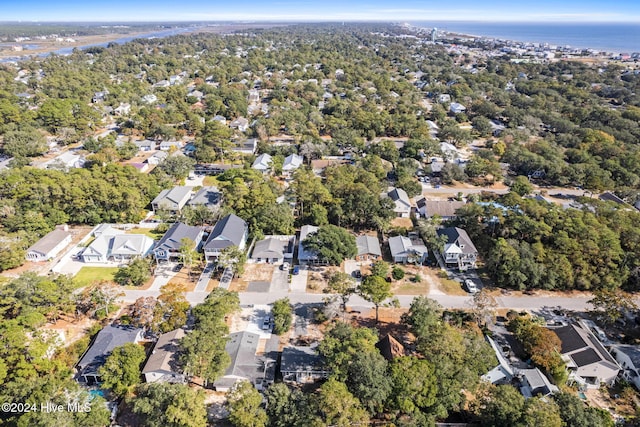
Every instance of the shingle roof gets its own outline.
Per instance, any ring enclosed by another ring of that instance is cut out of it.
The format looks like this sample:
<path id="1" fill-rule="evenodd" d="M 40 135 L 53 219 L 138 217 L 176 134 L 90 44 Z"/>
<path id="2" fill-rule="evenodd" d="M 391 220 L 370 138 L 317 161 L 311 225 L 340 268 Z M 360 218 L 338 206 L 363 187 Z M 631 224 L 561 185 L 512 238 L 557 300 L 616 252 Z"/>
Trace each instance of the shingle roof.
<path id="1" fill-rule="evenodd" d="M 373 236 L 366 235 L 356 236 L 357 255 L 373 254 L 375 255 L 382 256 L 382 254 L 379 242 L 377 238 Z"/>
<path id="2" fill-rule="evenodd" d="M 465 202 L 459 201 L 431 201 L 422 199 L 417 202 L 419 208 L 424 207 L 425 212 L 427 216 L 431 216 L 436 215 L 443 217 L 451 217 L 456 216 L 456 210 L 460 208 L 465 205 Z"/>
<path id="3" fill-rule="evenodd" d="M 230 334 L 229 339 L 224 349 L 229 355 L 231 359 L 231 363 L 225 372 L 225 376 L 233 376 L 251 379 L 257 378 L 257 375 L 262 374 L 262 366 L 256 358 L 256 353 L 259 341 L 259 335 L 251 332 L 244 331 Z"/>
<path id="4" fill-rule="evenodd" d="M 477 250 L 471 240 L 466 231 L 457 227 L 449 227 L 436 230 L 438 235 L 446 235 L 448 240 L 447 239 L 447 244 L 456 245 L 461 249 L 462 253 L 477 253 Z"/>
<path id="5" fill-rule="evenodd" d="M 175 372 L 178 368 L 176 363 L 175 356 L 179 349 L 179 340 L 186 335 L 184 329 L 177 329 L 161 335 L 158 340 L 142 371 L 143 374 L 148 372 L 159 371 Z"/>
<path id="6" fill-rule="evenodd" d="M 393 337 L 389 334 L 388 334 L 375 344 L 382 356 L 386 359 L 390 361 L 395 358 L 400 357 L 405 355 L 405 351 L 404 346 Z"/>
<path id="7" fill-rule="evenodd" d="M 192 191 L 192 187 L 182 186 L 176 186 L 175 188 L 162 190 L 158 196 L 152 201 L 152 204 L 157 204 L 162 202 L 166 200 L 173 203 L 179 204 L 184 201 L 188 194 Z"/>
<path id="8" fill-rule="evenodd" d="M 146 255 L 152 247 L 155 241 L 146 235 L 138 234 L 121 234 L 112 237 L 110 240 L 110 255 L 125 255 L 132 256 L 141 255 Z"/>
<path id="9" fill-rule="evenodd" d="M 156 245 L 155 250 L 175 251 L 180 249 L 182 239 L 187 238 L 191 239 L 198 245 L 197 239 L 202 230 L 200 227 L 194 226 L 189 226 L 183 223 L 174 223 Z"/>
<path id="10" fill-rule="evenodd" d="M 221 198 L 221 194 L 218 188 L 214 186 L 208 186 L 200 189 L 192 198 L 187 204 L 191 206 L 198 205 L 204 205 L 208 207 L 213 207 L 217 206 L 220 202 Z"/>
<path id="11" fill-rule="evenodd" d="M 209 236 L 205 245 L 205 249 L 222 249 L 234 245 L 240 247 L 247 225 L 244 220 L 233 214 L 229 214 L 216 223 L 214 228 Z"/>
<path id="12" fill-rule="evenodd" d="M 27 252 L 37 252 L 43 254 L 47 254 L 53 249 L 63 240 L 70 236 L 69 232 L 62 229 L 57 228 L 52 231 L 48 233 L 44 236 L 37 242 L 28 249 Z"/>
<path id="13" fill-rule="evenodd" d="M 314 347 L 293 346 L 283 348 L 281 362 L 281 372 L 292 372 L 320 370 L 323 368 L 323 357 L 319 355 Z"/>
<path id="14" fill-rule="evenodd" d="M 412 206 L 410 200 L 406 191 L 400 188 L 394 188 L 388 192 L 388 196 L 395 202 L 401 202 L 407 206 L 408 207 Z"/>
<path id="15" fill-rule="evenodd" d="M 301 227 L 300 236 L 300 241 L 298 251 L 298 260 L 312 260 L 317 259 L 317 254 L 313 251 L 305 249 L 303 243 L 309 234 L 315 233 L 320 229 L 316 226 L 310 225 L 305 225 Z"/>
<path id="16" fill-rule="evenodd" d="M 95 373 L 99 367 L 103 365 L 114 348 L 121 346 L 127 343 L 134 343 L 142 332 L 142 329 L 128 326 L 113 326 L 109 325 L 102 329 L 97 335 L 93 343 L 81 359 L 77 366 L 81 370 L 83 374 L 91 373 Z"/>
<path id="17" fill-rule="evenodd" d="M 285 171 L 293 170 L 298 168 L 302 165 L 303 161 L 303 157 L 294 153 L 286 157 L 284 161 L 282 169 Z"/>
<path id="18" fill-rule="evenodd" d="M 260 155 L 259 155 L 253 163 L 252 168 L 260 170 L 265 170 L 269 168 L 272 162 L 272 158 L 269 154 L 265 153 L 264 153 Z"/>
<path id="19" fill-rule="evenodd" d="M 288 243 L 274 238 L 267 238 L 260 241 L 255 244 L 254 249 L 252 253 L 252 258 L 271 258 L 275 257 L 282 258 L 284 255 L 284 249 Z"/>

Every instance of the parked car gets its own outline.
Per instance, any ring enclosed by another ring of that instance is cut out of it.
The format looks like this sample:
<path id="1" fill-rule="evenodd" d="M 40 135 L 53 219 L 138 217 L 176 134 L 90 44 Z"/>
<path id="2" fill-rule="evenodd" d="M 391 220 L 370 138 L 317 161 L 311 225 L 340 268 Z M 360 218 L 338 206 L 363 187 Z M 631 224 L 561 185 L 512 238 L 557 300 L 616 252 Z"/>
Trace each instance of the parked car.
<path id="1" fill-rule="evenodd" d="M 294 275 L 298 275 L 299 273 L 299 266 L 297 265 L 293 267 L 292 274 Z"/>
<path id="2" fill-rule="evenodd" d="M 464 284 L 465 287 L 468 292 L 473 294 L 474 293 L 478 292 L 479 289 L 478 288 L 476 284 L 470 279 L 465 279 Z"/>
<path id="3" fill-rule="evenodd" d="M 352 276 L 355 278 L 361 278 L 362 276 L 362 274 L 360 270 L 355 270 L 352 272 Z"/>
<path id="4" fill-rule="evenodd" d="M 270 316 L 265 316 L 264 320 L 263 318 L 262 329 L 265 330 L 269 330 L 271 327 L 271 321 Z"/>
<path id="5" fill-rule="evenodd" d="M 290 265 L 288 262 L 284 262 L 281 266 L 281 269 L 286 271 L 287 270 L 289 269 Z"/>
<path id="6" fill-rule="evenodd" d="M 174 266 L 172 270 L 174 271 L 172 272 L 180 272 L 183 267 L 183 265 L 184 264 L 180 263 Z"/>

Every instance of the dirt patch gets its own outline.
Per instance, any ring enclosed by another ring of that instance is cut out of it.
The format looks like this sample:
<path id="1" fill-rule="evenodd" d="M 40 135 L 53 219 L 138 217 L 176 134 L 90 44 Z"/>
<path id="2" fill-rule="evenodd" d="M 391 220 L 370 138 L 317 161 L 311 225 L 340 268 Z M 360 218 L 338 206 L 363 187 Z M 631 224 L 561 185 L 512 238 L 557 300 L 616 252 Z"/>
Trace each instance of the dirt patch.
<path id="1" fill-rule="evenodd" d="M 97 320 L 85 317 L 78 320 L 62 318 L 53 324 L 45 326 L 44 329 L 52 330 L 63 333 L 64 341 L 63 346 L 65 347 L 72 344 L 86 335 L 86 331 L 94 324 L 98 322 Z"/>
<path id="2" fill-rule="evenodd" d="M 271 264 L 245 264 L 245 270 L 242 276 L 234 278 L 230 286 L 230 291 L 245 292 L 250 282 L 271 282 L 275 266 Z M 216 285 L 217 287 L 217 280 Z"/>
<path id="3" fill-rule="evenodd" d="M 391 220 L 390 225 L 394 228 L 398 228 L 413 229 L 413 223 L 411 219 L 412 218 L 399 218 L 399 217 Z"/>
<path id="4" fill-rule="evenodd" d="M 430 290 L 432 281 L 427 277 L 426 272 L 427 268 L 418 266 L 409 265 L 401 266 L 401 267 L 405 272 L 405 278 L 392 282 L 391 289 L 395 295 L 427 295 Z"/>
<path id="5" fill-rule="evenodd" d="M 316 267 L 309 267 L 309 270 L 307 284 L 307 293 L 327 293 L 328 278 L 335 272 L 340 271 L 344 271 L 343 267 L 333 266 L 320 267 L 314 266 Z"/>

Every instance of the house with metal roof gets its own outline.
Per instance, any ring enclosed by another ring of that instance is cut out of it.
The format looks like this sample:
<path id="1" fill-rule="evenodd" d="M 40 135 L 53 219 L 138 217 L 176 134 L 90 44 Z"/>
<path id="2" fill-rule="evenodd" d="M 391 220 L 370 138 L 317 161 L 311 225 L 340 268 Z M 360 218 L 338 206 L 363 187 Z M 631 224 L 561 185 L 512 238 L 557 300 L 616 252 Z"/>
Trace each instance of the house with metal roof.
<path id="1" fill-rule="evenodd" d="M 241 250 L 245 248 L 248 235 L 248 228 L 247 224 L 244 220 L 233 214 L 229 214 L 217 222 L 207 239 L 203 247 L 204 251 L 205 257 L 208 262 L 216 260 L 223 250 L 229 247 L 234 246 Z"/>
<path id="2" fill-rule="evenodd" d="M 202 239 L 204 231 L 202 227 L 190 226 L 180 222 L 179 222 L 172 225 L 158 242 L 153 250 L 154 257 L 158 261 L 163 261 L 178 260 L 180 257 L 180 251 L 183 239 L 189 239 L 194 242 L 194 249 L 198 248 Z"/>
<path id="3" fill-rule="evenodd" d="M 478 252 L 466 231 L 457 227 L 440 228 L 437 231 L 438 236 L 445 236 L 446 238 L 444 249 L 441 254 L 447 266 L 457 266 L 461 272 L 471 268 L 475 268 Z"/>
<path id="4" fill-rule="evenodd" d="M 96 336 L 92 344 L 83 356 L 76 366 L 80 378 L 89 385 L 100 383 L 101 381 L 98 371 L 104 364 L 114 349 L 128 343 L 138 343 L 142 340 L 143 334 L 143 329 L 124 325 L 114 326 L 109 325 L 103 328 Z"/>
<path id="5" fill-rule="evenodd" d="M 152 352 L 142 370 L 146 383 L 157 382 L 180 383 L 186 383 L 186 376 L 181 372 L 178 362 L 179 346 L 180 341 L 185 335 L 184 329 L 177 329 L 161 335 L 155 345 Z"/>
<path id="6" fill-rule="evenodd" d="M 621 369 L 617 362 L 593 333 L 586 327 L 580 323 L 574 323 L 566 326 L 550 328 L 558 337 L 561 342 L 560 353 L 569 372 L 569 379 L 573 379 L 579 384 L 588 388 L 599 388 L 602 383 L 613 385 Z"/>
<path id="7" fill-rule="evenodd" d="M 95 239 L 83 250 L 80 257 L 84 263 L 126 262 L 138 257 L 145 257 L 150 253 L 154 245 L 154 240 L 147 236 L 142 234 L 128 234 L 109 226 L 107 226 L 95 231 L 94 232 Z"/>
<path id="8" fill-rule="evenodd" d="M 263 173 L 267 173 L 270 169 L 273 161 L 271 155 L 264 153 L 259 155 L 253 163 L 252 168 L 259 171 Z"/>
<path id="9" fill-rule="evenodd" d="M 392 259 L 397 263 L 423 263 L 428 254 L 428 251 L 422 240 L 417 234 L 413 234 L 409 237 L 403 236 L 392 236 L 388 241 Z"/>
<path id="10" fill-rule="evenodd" d="M 36 243 L 27 249 L 26 255 L 25 257 L 27 261 L 36 261 L 34 262 L 46 261 L 53 258 L 71 243 L 72 237 L 71 233 L 68 231 L 68 227 L 65 225 L 56 228 L 44 236 Z"/>
<path id="11" fill-rule="evenodd" d="M 392 188 L 387 192 L 387 196 L 393 201 L 395 206 L 393 210 L 397 217 L 408 218 L 410 217 L 411 209 L 412 205 L 410 200 L 405 190 L 398 188 Z"/>
<path id="12" fill-rule="evenodd" d="M 382 252 L 378 238 L 376 236 L 366 235 L 356 236 L 357 253 L 355 257 L 356 261 L 376 261 L 382 259 Z"/>
<path id="13" fill-rule="evenodd" d="M 176 186 L 175 188 L 162 190 L 158 196 L 154 198 L 151 204 L 153 211 L 164 210 L 168 211 L 174 214 L 180 213 L 182 209 L 191 198 L 192 192 L 192 187 L 184 186 Z"/>
<path id="14" fill-rule="evenodd" d="M 291 154 L 284 159 L 282 170 L 285 176 L 289 176 L 303 164 L 304 159 L 301 155 L 295 154 Z"/>

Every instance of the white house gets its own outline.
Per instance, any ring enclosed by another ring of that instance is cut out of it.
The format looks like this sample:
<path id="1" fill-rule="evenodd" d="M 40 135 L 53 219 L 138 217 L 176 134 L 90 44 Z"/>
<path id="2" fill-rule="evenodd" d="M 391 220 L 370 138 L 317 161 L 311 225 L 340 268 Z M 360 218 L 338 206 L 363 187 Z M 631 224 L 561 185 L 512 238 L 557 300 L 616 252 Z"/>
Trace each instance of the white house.
<path id="1" fill-rule="evenodd" d="M 395 204 L 394 211 L 397 217 L 406 218 L 410 218 L 411 208 L 411 202 L 407 194 L 403 189 L 399 188 L 391 188 L 387 194 Z"/>
<path id="2" fill-rule="evenodd" d="M 456 102 L 452 102 L 454 103 L 451 103 L 449 109 L 453 114 L 457 114 L 462 113 L 465 111 L 466 111 L 466 107 L 463 105 Z"/>
<path id="3" fill-rule="evenodd" d="M 163 209 L 175 213 L 180 213 L 182 209 L 190 199 L 192 194 L 192 187 L 184 186 L 176 186 L 175 188 L 162 190 L 158 196 L 151 202 L 152 208 L 154 212 Z"/>
<path id="4" fill-rule="evenodd" d="M 401 236 L 392 236 L 388 241 L 391 254 L 395 263 L 411 263 L 415 262 L 422 263 L 427 258 L 428 251 L 422 240 L 417 235 L 413 234 L 409 237 Z"/>
<path id="5" fill-rule="evenodd" d="M 247 119 L 243 117 L 240 117 L 230 122 L 229 125 L 232 129 L 236 129 L 240 131 L 241 132 L 245 132 L 247 129 L 248 131 L 249 123 Z"/>
<path id="6" fill-rule="evenodd" d="M 186 376 L 180 372 L 177 356 L 180 339 L 184 337 L 185 333 L 184 329 L 177 329 L 161 335 L 156 343 L 152 352 L 143 368 L 142 373 L 147 383 L 157 382 L 180 383 L 186 383 Z"/>
<path id="7" fill-rule="evenodd" d="M 303 164 L 303 157 L 299 155 L 294 153 L 286 157 L 283 164 L 282 170 L 284 175 L 289 176 Z"/>
<path id="8" fill-rule="evenodd" d="M 137 257 L 144 257 L 150 253 L 154 245 L 154 240 L 147 236 L 142 234 L 128 234 L 110 227 L 98 234 L 94 233 L 95 238 L 82 252 L 80 256 L 83 262 L 90 263 L 125 262 Z"/>
<path id="9" fill-rule="evenodd" d="M 558 337 L 561 342 L 560 354 L 569 372 L 569 378 L 588 388 L 599 388 L 602 383 L 611 386 L 615 381 L 620 371 L 620 367 L 614 358 L 608 352 L 600 341 L 587 327 L 580 323 L 575 323 L 566 326 L 550 328 Z"/>
<path id="10" fill-rule="evenodd" d="M 457 227 L 450 227 L 437 230 L 438 236 L 446 236 L 446 240 L 442 256 L 446 265 L 453 266 L 457 266 L 462 271 L 475 267 L 478 252 L 466 231 Z"/>
<path id="11" fill-rule="evenodd" d="M 292 259 L 295 245 L 295 236 L 285 235 L 270 235 L 272 236 L 267 236 L 262 240 L 258 241 L 254 246 L 251 256 L 251 261 L 258 263 L 269 263 L 278 264 Z"/>
<path id="12" fill-rule="evenodd" d="M 42 261 L 46 261 L 53 258 L 68 245 L 71 243 L 72 237 L 66 225 L 56 227 L 53 231 L 48 233 L 28 249 L 25 257 L 27 261 L 33 261 L 37 262 Z"/>
<path id="13" fill-rule="evenodd" d="M 640 391 L 640 347 L 632 345 L 617 344 L 612 346 L 610 350 L 611 355 L 615 358 L 618 363 L 623 370 L 622 375 L 625 380 L 634 385 Z"/>
<path id="14" fill-rule="evenodd" d="M 247 224 L 244 220 L 233 214 L 229 214 L 216 223 L 207 240 L 203 247 L 204 251 L 205 257 L 208 262 L 216 260 L 223 250 L 229 247 L 234 246 L 241 250 L 245 248 L 248 235 L 248 228 Z"/>
<path id="15" fill-rule="evenodd" d="M 269 154 L 265 153 L 264 153 L 260 155 L 259 155 L 253 163 L 252 168 L 262 172 L 263 173 L 265 173 L 269 171 L 271 167 L 272 163 L 272 158 Z"/>

